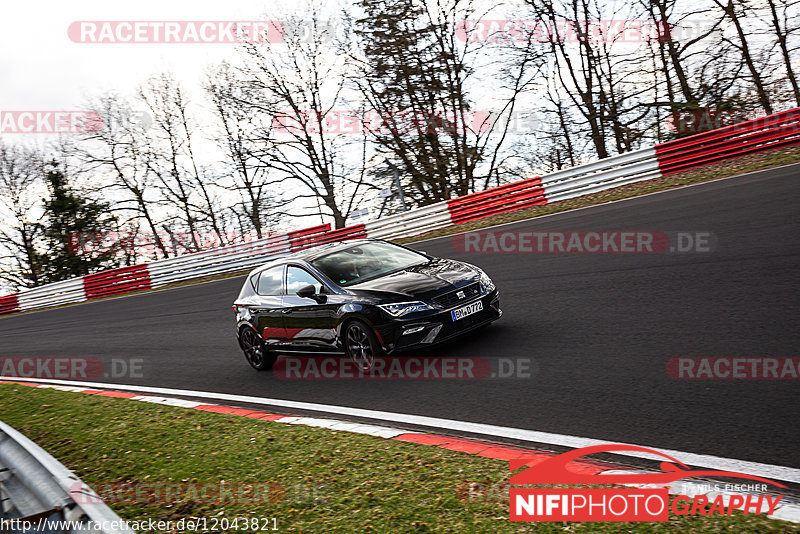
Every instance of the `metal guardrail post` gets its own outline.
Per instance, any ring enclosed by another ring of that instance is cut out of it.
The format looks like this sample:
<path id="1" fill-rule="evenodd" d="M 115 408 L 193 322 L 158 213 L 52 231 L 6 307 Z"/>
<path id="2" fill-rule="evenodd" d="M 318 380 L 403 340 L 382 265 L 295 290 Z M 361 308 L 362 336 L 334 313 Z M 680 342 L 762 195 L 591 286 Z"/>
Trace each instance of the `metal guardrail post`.
<path id="1" fill-rule="evenodd" d="M 0 421 L 0 532 L 28 532 L 69 534 L 76 533 L 115 534 L 133 534 L 132 530 L 125 527 L 122 519 L 101 501 L 100 497 L 62 464 L 29 439 L 8 425 Z M 23 520 L 29 521 L 36 527 L 24 531 L 19 527 Z"/>

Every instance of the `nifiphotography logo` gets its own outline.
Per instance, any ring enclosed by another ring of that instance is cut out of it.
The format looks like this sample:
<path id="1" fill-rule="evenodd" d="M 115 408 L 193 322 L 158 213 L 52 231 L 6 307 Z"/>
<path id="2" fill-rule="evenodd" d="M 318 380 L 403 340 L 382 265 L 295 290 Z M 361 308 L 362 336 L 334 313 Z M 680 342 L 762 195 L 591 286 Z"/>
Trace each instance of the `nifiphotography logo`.
<path id="1" fill-rule="evenodd" d="M 757 514 L 766 506 L 769 515 L 773 513 L 783 495 L 764 494 L 717 496 L 712 502 L 704 495 L 677 495 L 670 502 L 668 485 L 680 479 L 692 477 L 726 477 L 759 481 L 764 489 L 768 484 L 785 489 L 786 486 L 761 477 L 734 472 L 711 470 L 694 470 L 674 458 L 654 450 L 638 446 L 609 444 L 581 448 L 558 455 L 530 466 L 531 459 L 510 460 L 511 473 L 525 467 L 523 471 L 513 474 L 510 479 L 510 520 L 520 522 L 568 521 L 633 522 L 653 521 L 668 522 L 670 510 L 674 515 L 732 515 L 734 509 L 742 509 L 745 515 L 752 511 Z M 620 451 L 636 451 L 648 453 L 670 460 L 660 463 L 661 473 L 608 474 L 581 472 L 567 468 L 569 463 L 584 456 L 599 453 L 612 453 Z M 533 488 L 528 485 L 590 485 L 595 487 L 561 487 Z M 608 484 L 632 486 L 646 485 L 651 487 L 615 487 L 599 488 L 595 486 Z"/>

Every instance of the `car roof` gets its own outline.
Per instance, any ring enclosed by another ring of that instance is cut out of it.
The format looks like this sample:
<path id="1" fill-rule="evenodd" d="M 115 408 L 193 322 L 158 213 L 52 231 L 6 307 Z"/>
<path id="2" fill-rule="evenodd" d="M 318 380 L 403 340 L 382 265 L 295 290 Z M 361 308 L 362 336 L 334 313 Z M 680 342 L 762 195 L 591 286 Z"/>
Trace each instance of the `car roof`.
<path id="1" fill-rule="evenodd" d="M 339 241 L 325 244 L 317 245 L 297 251 L 286 256 L 281 257 L 264 264 L 251 271 L 250 275 L 254 274 L 273 267 L 296 261 L 308 263 L 324 255 L 361 244 L 373 242 L 382 242 L 381 240 L 373 239 L 355 239 L 357 240 Z"/>

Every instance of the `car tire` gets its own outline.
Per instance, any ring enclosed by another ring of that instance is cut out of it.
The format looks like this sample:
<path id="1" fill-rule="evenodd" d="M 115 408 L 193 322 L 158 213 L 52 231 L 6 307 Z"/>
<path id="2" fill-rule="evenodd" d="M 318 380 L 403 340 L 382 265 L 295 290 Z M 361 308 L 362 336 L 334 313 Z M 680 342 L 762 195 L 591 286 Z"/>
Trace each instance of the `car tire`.
<path id="1" fill-rule="evenodd" d="M 250 366 L 259 371 L 267 370 L 271 369 L 277 358 L 276 354 L 267 350 L 262 338 L 258 334 L 256 329 L 246 327 L 241 330 L 239 338 L 240 345 Z"/>
<path id="2" fill-rule="evenodd" d="M 371 370 L 374 363 L 375 359 L 382 356 L 382 348 L 373 330 L 363 322 L 359 320 L 353 320 L 346 324 L 343 337 L 343 342 L 345 353 L 361 372 L 365 372 Z"/>

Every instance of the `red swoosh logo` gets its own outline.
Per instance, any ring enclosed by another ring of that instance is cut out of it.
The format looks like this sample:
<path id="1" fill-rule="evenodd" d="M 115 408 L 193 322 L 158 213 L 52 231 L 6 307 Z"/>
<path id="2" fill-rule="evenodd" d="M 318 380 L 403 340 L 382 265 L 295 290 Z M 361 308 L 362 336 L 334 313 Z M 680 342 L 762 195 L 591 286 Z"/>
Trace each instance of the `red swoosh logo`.
<path id="1" fill-rule="evenodd" d="M 786 486 L 762 477 L 729 471 L 707 470 L 694 470 L 676 459 L 654 450 L 638 446 L 609 444 L 586 447 L 567 452 L 538 463 L 511 477 L 510 484 L 667 484 L 683 478 L 703 476 L 718 476 L 754 480 L 785 488 Z M 660 456 L 670 461 L 661 463 L 660 468 L 665 472 L 648 474 L 641 473 L 604 475 L 600 474 L 583 474 L 568 470 L 567 465 L 571 462 L 587 455 L 614 451 L 635 451 L 644 452 Z M 510 468 L 512 472 L 526 465 L 527 459 L 510 460 Z"/>

